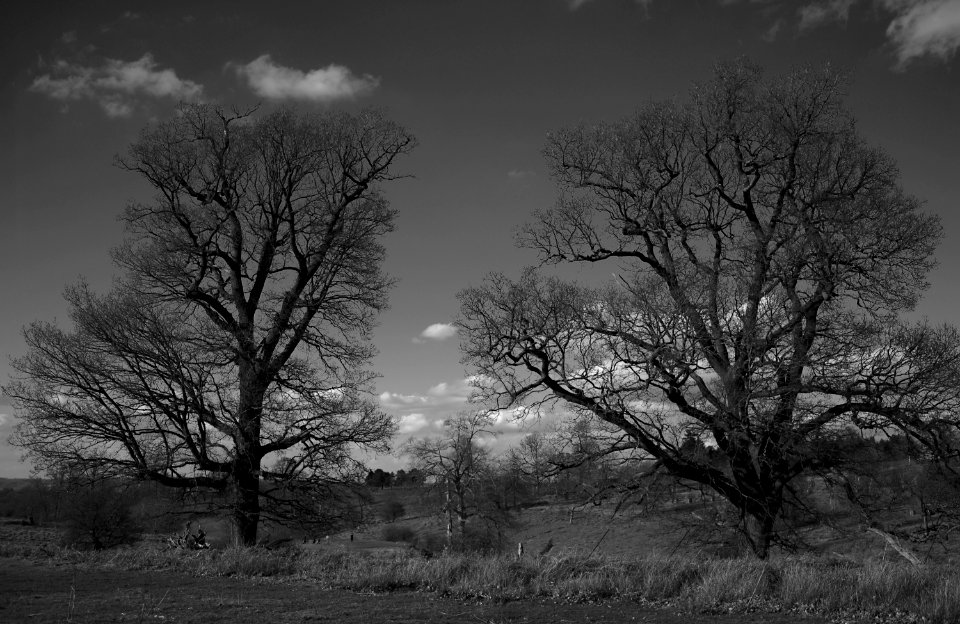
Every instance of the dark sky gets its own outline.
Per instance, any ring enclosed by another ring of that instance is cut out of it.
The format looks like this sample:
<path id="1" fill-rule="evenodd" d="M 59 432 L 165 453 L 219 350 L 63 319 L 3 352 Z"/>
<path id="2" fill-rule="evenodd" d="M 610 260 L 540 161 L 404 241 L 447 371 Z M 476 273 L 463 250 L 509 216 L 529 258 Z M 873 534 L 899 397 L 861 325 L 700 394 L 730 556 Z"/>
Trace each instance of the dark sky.
<path id="1" fill-rule="evenodd" d="M 566 125 L 622 118 L 643 101 L 684 95 L 693 82 L 708 78 L 716 61 L 748 56 L 774 74 L 803 63 L 834 63 L 852 73 L 849 102 L 868 140 L 887 149 L 900 164 L 905 188 L 943 218 L 945 234 L 929 293 L 916 313 L 937 322 L 954 322 L 960 298 L 953 284 L 960 265 L 960 215 L 956 200 L 960 170 L 960 0 L 684 0 L 487 0 L 326 0 L 322 2 L 7 2 L 1 11 L 7 33 L 0 44 L 0 379 L 5 384 L 11 372 L 8 360 L 25 352 L 20 329 L 34 319 L 66 321 L 62 289 L 82 276 L 100 290 L 108 289 L 115 273 L 108 253 L 124 236 L 116 218 L 128 201 L 150 198 L 142 182 L 111 164 L 148 122 L 171 115 L 178 100 L 197 99 L 238 106 L 293 104 L 309 109 L 381 107 L 418 137 L 421 146 L 399 168 L 414 175 L 385 189 L 399 215 L 397 231 L 388 238 L 388 270 L 400 280 L 374 339 L 380 351 L 373 367 L 383 375 L 376 387 L 385 408 L 399 417 L 403 435 L 430 431 L 463 406 L 468 388 L 450 323 L 457 312 L 456 292 L 495 270 L 514 275 L 537 258 L 513 247 L 513 232 L 536 208 L 551 204 L 555 192 L 539 155 L 547 133 Z M 5 441 L 13 426 L 13 408 L 0 397 L 0 476 L 23 476 L 30 470 Z M 379 458 L 377 464 L 396 467 L 398 459 Z"/>

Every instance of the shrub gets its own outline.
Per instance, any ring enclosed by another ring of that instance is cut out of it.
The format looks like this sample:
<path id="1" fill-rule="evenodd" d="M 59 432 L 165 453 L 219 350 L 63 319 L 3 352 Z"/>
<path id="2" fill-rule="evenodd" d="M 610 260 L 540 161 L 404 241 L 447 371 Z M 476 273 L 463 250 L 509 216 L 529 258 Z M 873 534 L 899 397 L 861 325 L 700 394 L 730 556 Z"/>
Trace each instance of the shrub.
<path id="1" fill-rule="evenodd" d="M 379 515 L 384 521 L 391 522 L 403 517 L 406 513 L 404 505 L 398 501 L 392 500 L 384 503 L 379 510 Z"/>
<path id="2" fill-rule="evenodd" d="M 487 554 L 493 554 L 501 551 L 503 547 L 503 535 L 497 531 L 495 527 L 487 525 L 470 525 L 466 527 L 464 535 L 460 536 L 454 545 L 456 550 L 463 552 Z"/>
<path id="3" fill-rule="evenodd" d="M 435 554 L 444 550 L 446 546 L 446 538 L 442 533 L 435 531 L 419 532 L 412 544 L 415 548 L 423 553 Z"/>
<path id="4" fill-rule="evenodd" d="M 403 542 L 414 543 L 417 538 L 417 534 L 412 528 L 405 526 L 390 525 L 382 527 L 381 536 L 383 540 L 394 542 Z"/>
<path id="5" fill-rule="evenodd" d="M 132 513 L 130 496 L 121 488 L 102 482 L 79 487 L 72 493 L 66 513 L 66 529 L 63 536 L 63 544 L 77 548 L 100 550 L 135 542 L 140 535 L 140 528 L 137 524 Z"/>

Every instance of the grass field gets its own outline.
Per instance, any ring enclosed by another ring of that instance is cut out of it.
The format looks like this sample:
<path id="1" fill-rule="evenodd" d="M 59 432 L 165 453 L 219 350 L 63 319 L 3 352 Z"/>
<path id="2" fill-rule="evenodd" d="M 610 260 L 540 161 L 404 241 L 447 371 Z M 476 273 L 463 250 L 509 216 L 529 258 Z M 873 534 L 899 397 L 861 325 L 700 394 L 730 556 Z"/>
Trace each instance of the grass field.
<path id="1" fill-rule="evenodd" d="M 627 621 L 641 613 L 650 622 L 768 622 L 775 624 L 826 622 L 941 623 L 956 622 L 960 616 L 960 589 L 955 571 L 931 568 L 920 570 L 895 562 L 855 565 L 808 557 L 769 560 L 694 558 L 684 555 L 663 555 L 632 559 L 577 555 L 524 557 L 447 554 L 427 559 L 410 550 L 382 550 L 360 543 L 334 539 L 307 550 L 298 545 L 275 550 L 230 548 L 188 552 L 152 544 L 95 552 L 0 542 L 0 622 L 39 621 L 83 622 L 116 621 L 322 621 L 332 612 L 341 621 L 470 621 L 444 618 L 455 608 L 482 622 Z"/>
<path id="2" fill-rule="evenodd" d="M 229 624 L 244 622 L 292 623 L 296 622 L 391 623 L 515 623 L 544 624 L 560 623 L 737 624 L 823 624 L 827 619 L 786 614 L 692 614 L 643 606 L 631 601 L 616 600 L 589 604 L 540 599 L 508 602 L 452 599 L 433 594 L 408 591 L 381 593 L 324 589 L 319 583 L 296 579 L 279 582 L 261 579 L 189 576 L 181 573 L 40 565 L 21 560 L 1 559 L 0 564 L 0 621 L 7 623 L 32 622 L 40 623 L 67 622 L 75 623 L 130 622 Z"/>
<path id="3" fill-rule="evenodd" d="M 716 544 L 708 544 L 687 519 L 703 510 L 687 503 L 656 514 L 612 513 L 609 507 L 535 506 L 522 511 L 505 538 L 525 543 L 526 556 L 445 554 L 427 559 L 405 544 L 383 540 L 384 527 L 406 527 L 414 533 L 442 531 L 442 522 L 417 507 L 412 499 L 404 502 L 414 513 L 397 522 L 373 524 L 330 536 L 287 535 L 288 545 L 273 550 L 232 548 L 225 523 L 203 520 L 214 550 L 195 552 L 167 548 L 159 537 L 135 546 L 97 552 L 82 552 L 59 546 L 55 528 L 0 525 L 0 622 L 296 622 L 319 621 L 368 622 L 632 622 L 766 622 L 777 624 L 848 622 L 945 624 L 960 621 L 960 575 L 956 570 L 952 547 L 920 568 L 911 567 L 876 537 L 838 529 L 820 529 L 820 555 L 792 556 L 778 554 L 765 563 L 746 557 L 718 556 Z M 552 550 L 540 556 L 548 542 Z"/>

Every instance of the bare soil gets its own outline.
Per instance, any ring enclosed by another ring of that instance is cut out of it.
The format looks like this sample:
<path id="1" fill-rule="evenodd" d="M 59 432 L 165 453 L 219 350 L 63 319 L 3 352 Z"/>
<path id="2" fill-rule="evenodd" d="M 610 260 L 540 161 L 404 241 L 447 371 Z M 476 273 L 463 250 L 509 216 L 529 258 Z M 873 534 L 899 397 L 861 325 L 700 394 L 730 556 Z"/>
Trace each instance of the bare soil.
<path id="1" fill-rule="evenodd" d="M 171 572 L 132 572 L 116 570 L 45 566 L 20 560 L 0 559 L 0 623 L 55 622 L 85 623 L 128 622 L 234 624 L 241 622 L 264 622 L 277 623 L 312 622 L 433 624 L 466 622 L 551 624 L 558 623 L 737 624 L 826 624 L 827 619 L 786 614 L 740 614 L 722 615 L 674 613 L 620 601 L 597 604 L 570 604 L 547 601 L 519 601 L 502 604 L 458 601 L 429 594 L 409 592 L 366 594 L 324 589 L 306 581 L 203 577 L 195 578 Z"/>

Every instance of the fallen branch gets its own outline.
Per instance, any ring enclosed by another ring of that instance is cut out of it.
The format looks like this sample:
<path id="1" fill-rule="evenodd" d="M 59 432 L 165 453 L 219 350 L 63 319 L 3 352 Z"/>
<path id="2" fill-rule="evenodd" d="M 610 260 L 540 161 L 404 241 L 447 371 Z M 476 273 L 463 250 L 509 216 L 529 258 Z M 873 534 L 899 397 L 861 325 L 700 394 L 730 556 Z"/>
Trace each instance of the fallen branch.
<path id="1" fill-rule="evenodd" d="M 903 545 L 897 537 L 876 527 L 869 527 L 867 530 L 876 534 L 884 538 L 889 545 L 900 555 L 916 567 L 920 567 L 922 563 L 919 557 L 911 550 L 907 547 Z"/>

